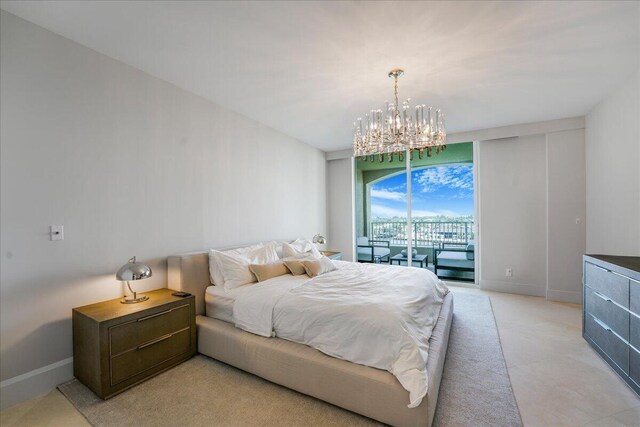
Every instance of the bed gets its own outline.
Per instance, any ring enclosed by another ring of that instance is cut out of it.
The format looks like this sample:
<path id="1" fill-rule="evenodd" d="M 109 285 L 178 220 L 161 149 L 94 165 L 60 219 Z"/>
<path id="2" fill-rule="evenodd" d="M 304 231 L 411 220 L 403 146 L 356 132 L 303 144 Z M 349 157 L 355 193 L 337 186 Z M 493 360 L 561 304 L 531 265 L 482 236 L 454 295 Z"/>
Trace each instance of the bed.
<path id="1" fill-rule="evenodd" d="M 328 402 L 343 408 L 391 425 L 402 426 L 430 426 L 433 420 L 447 347 L 453 312 L 453 298 L 450 292 L 445 296 L 429 341 L 428 360 L 426 366 L 428 377 L 428 391 L 417 407 L 409 408 L 407 404 L 409 393 L 392 374 L 384 370 L 358 364 L 327 355 L 309 346 L 279 338 L 269 338 L 243 331 L 233 325 L 233 307 L 238 297 L 246 290 L 242 287 L 228 291 L 211 286 L 209 274 L 209 257 L 206 251 L 171 256 L 168 260 L 169 288 L 190 292 L 196 296 L 196 303 L 198 335 L 198 352 L 281 385 Z"/>

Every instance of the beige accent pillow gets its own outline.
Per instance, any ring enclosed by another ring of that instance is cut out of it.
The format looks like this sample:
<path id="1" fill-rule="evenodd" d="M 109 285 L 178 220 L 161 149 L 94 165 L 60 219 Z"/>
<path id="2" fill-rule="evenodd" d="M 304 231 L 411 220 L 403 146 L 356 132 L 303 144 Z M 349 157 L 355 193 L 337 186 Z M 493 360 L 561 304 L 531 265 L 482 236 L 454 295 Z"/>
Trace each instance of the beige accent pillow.
<path id="1" fill-rule="evenodd" d="M 292 275 L 297 276 L 302 275 L 307 273 L 302 263 L 305 258 L 290 258 L 288 259 L 284 259 L 283 262 L 286 267 L 291 273 Z"/>
<path id="2" fill-rule="evenodd" d="M 282 259 L 286 266 L 288 268 L 292 275 L 297 276 L 301 275 L 306 274 L 302 261 L 306 260 L 310 260 L 315 259 L 311 253 L 302 253 L 304 254 L 299 254 Z"/>
<path id="3" fill-rule="evenodd" d="M 286 264 L 282 261 L 275 262 L 266 264 L 251 264 L 249 267 L 250 271 L 257 277 L 258 282 L 262 282 L 272 278 L 277 277 L 284 275 L 289 274 L 289 269 L 284 265 Z"/>
<path id="4" fill-rule="evenodd" d="M 333 262 L 325 256 L 315 260 L 305 260 L 301 262 L 306 272 L 309 277 L 314 277 L 333 271 L 337 269 Z"/>

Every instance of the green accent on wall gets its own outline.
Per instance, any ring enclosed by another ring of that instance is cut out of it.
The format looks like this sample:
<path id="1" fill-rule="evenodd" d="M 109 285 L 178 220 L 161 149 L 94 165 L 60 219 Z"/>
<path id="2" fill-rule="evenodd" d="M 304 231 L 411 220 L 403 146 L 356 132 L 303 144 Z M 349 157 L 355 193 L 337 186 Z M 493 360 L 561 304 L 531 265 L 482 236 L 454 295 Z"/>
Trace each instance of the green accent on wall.
<path id="1" fill-rule="evenodd" d="M 466 142 L 448 145 L 445 151 L 438 154 L 433 153 L 431 157 L 428 158 L 425 151 L 423 159 L 419 159 L 418 152 L 414 152 L 414 157 L 412 161 L 412 165 L 420 167 L 420 166 L 439 165 L 451 163 L 461 163 L 472 162 L 473 158 L 473 142 Z M 388 162 L 388 155 L 384 155 L 382 164 L 376 155 L 374 161 L 365 161 L 363 156 L 356 158 L 356 170 L 364 171 L 385 170 L 396 168 L 404 169 L 405 161 L 399 161 L 397 154 L 393 158 L 393 162 Z"/>

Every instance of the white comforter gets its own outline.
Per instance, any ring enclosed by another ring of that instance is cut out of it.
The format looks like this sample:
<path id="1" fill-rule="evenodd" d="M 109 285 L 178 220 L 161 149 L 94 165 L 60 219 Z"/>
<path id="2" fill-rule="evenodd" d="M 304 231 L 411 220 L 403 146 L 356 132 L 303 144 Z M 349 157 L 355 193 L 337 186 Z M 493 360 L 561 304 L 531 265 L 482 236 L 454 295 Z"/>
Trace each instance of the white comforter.
<path id="1" fill-rule="evenodd" d="M 443 299 L 448 292 L 447 286 L 428 270 L 424 269 L 336 261 L 337 270 L 306 281 L 273 279 L 254 286 L 237 297 L 233 309 L 234 321 L 237 327 L 262 336 L 273 336 L 308 345 L 332 356 L 360 364 L 386 370 L 393 374 L 409 393 L 409 408 L 418 406 L 427 392 L 428 381 L 426 367 L 428 355 L 428 341 L 438 318 Z"/>

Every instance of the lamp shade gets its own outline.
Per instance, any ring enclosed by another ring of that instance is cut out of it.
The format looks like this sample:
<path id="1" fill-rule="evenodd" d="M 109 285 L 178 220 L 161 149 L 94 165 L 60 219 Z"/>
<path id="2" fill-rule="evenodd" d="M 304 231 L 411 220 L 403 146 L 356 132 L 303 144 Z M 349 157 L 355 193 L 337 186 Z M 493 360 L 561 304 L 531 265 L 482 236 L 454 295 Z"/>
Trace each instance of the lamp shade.
<path id="1" fill-rule="evenodd" d="M 137 262 L 135 256 L 130 259 L 128 263 L 124 265 L 117 271 L 116 275 L 116 279 L 120 281 L 128 281 L 144 279 L 148 278 L 152 276 L 152 271 L 150 267 L 143 263 Z"/>

